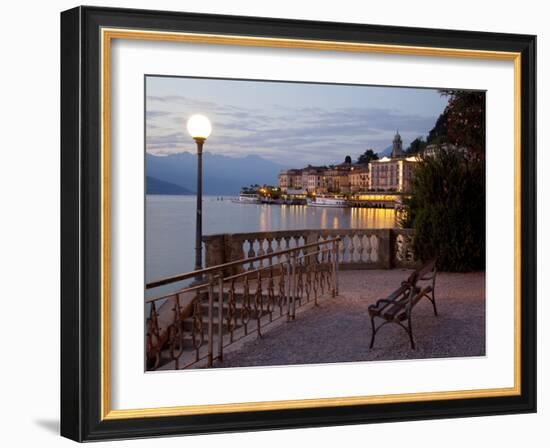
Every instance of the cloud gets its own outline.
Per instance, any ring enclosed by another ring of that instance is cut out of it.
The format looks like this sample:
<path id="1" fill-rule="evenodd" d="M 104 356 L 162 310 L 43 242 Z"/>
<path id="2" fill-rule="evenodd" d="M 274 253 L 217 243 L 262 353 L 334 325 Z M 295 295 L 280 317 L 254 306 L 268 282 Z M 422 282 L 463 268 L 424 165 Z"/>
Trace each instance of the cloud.
<path id="1" fill-rule="evenodd" d="M 170 115 L 170 112 L 157 110 L 147 110 L 146 113 L 146 117 L 148 120 L 169 115 Z"/>
<path id="2" fill-rule="evenodd" d="M 329 108 L 314 106 L 263 105 L 263 107 L 245 107 L 228 104 L 218 104 L 214 102 L 181 95 L 148 95 L 146 105 L 147 130 L 146 149 L 149 153 L 162 154 L 193 150 L 194 145 L 185 129 L 185 122 L 190 115 L 199 111 L 208 115 L 213 123 L 214 132 L 207 142 L 208 150 L 226 155 L 241 156 L 249 154 L 258 154 L 268 159 L 281 163 L 291 160 L 304 164 L 324 164 L 338 162 L 347 154 L 356 157 L 369 147 L 379 151 L 388 147 L 397 128 L 406 143 L 421 135 L 426 135 L 437 117 L 378 107 L 339 107 Z"/>

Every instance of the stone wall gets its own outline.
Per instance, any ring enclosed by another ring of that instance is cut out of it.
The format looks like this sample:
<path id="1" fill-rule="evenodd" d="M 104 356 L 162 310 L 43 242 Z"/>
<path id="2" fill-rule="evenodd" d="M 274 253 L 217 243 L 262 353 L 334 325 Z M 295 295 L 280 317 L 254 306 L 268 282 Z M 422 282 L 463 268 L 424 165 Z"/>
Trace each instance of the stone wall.
<path id="1" fill-rule="evenodd" d="M 218 265 L 234 261 L 265 255 L 319 241 L 326 241 L 337 237 L 341 239 L 339 251 L 340 269 L 376 269 L 409 268 L 417 267 L 419 263 L 415 257 L 413 248 L 414 234 L 413 229 L 306 229 L 299 230 L 206 235 L 203 239 L 205 246 L 205 255 L 206 267 Z"/>

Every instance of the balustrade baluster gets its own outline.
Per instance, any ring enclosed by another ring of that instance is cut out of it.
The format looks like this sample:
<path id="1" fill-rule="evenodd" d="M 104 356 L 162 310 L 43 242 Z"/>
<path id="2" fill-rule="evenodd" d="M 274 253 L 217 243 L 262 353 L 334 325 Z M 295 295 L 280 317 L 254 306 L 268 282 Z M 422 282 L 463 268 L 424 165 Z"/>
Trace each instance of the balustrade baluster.
<path id="1" fill-rule="evenodd" d="M 355 262 L 360 263 L 363 261 L 363 256 L 364 248 L 362 243 L 362 239 L 357 233 L 354 237 L 354 244 L 356 252 L 356 256 L 354 260 Z"/>
<path id="2" fill-rule="evenodd" d="M 247 258 L 252 258 L 256 256 L 254 245 L 256 241 L 256 239 L 250 239 L 248 240 L 249 244 L 249 249 L 247 253 Z M 253 264 L 251 261 L 248 266 L 247 270 L 251 270 L 253 268 Z"/>
<path id="3" fill-rule="evenodd" d="M 371 257 L 370 257 L 372 262 L 377 262 L 379 257 L 378 256 L 379 239 L 377 235 L 373 235 L 370 237 L 371 251 Z"/>
<path id="4" fill-rule="evenodd" d="M 364 259 L 361 261 L 367 262 L 371 262 L 371 252 L 372 250 L 370 242 L 370 238 L 367 234 L 363 234 L 362 239 L 362 243 L 364 247 Z"/>
<path id="5" fill-rule="evenodd" d="M 261 238 L 262 239 L 258 239 L 259 246 L 258 249 L 256 257 L 257 256 L 261 256 L 259 257 L 266 255 L 266 251 L 264 249 L 265 239 Z M 260 268 L 264 267 L 264 259 L 260 259 L 258 264 Z"/>
<path id="6" fill-rule="evenodd" d="M 348 236 L 348 244 L 349 242 L 348 250 L 349 258 L 348 262 L 350 263 L 354 263 L 355 254 L 356 250 L 355 246 L 354 235 L 352 234 Z"/>

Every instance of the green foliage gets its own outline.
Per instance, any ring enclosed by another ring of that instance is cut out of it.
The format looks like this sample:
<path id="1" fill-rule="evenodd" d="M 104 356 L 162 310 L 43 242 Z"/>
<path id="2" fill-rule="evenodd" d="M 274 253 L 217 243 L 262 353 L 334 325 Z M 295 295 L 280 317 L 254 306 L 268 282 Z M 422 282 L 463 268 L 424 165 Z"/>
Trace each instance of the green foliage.
<path id="1" fill-rule="evenodd" d="M 425 148 L 427 144 L 427 143 L 422 137 L 418 137 L 412 141 L 406 151 L 406 153 L 412 155 L 421 153 Z"/>
<path id="2" fill-rule="evenodd" d="M 448 142 L 458 147 L 466 147 L 475 154 L 482 155 L 485 150 L 485 92 L 459 91 L 451 91 L 447 93 L 450 97 L 448 105 L 446 109 L 447 115 L 447 136 Z"/>
<path id="3" fill-rule="evenodd" d="M 439 116 L 434 127 L 430 131 L 427 137 L 427 144 L 439 144 L 447 141 L 447 132 L 448 112 L 446 108 L 443 113 Z"/>
<path id="4" fill-rule="evenodd" d="M 406 200 L 407 211 L 402 223 L 415 229 L 415 251 L 420 260 L 428 260 L 434 256 L 438 256 L 438 268 L 442 270 L 461 272 L 484 269 L 485 265 L 485 164 L 483 158 L 473 157 L 467 152 L 442 148 L 432 157 L 425 156 L 416 168 L 411 181 L 411 197 Z"/>
<path id="5" fill-rule="evenodd" d="M 379 159 L 378 154 L 373 151 L 372 149 L 367 149 L 363 154 L 358 157 L 357 163 L 362 164 L 366 164 L 370 162 L 370 161 L 377 160 Z"/>
<path id="6" fill-rule="evenodd" d="M 464 147 L 479 155 L 483 155 L 485 148 L 485 92 L 473 91 L 451 90 L 441 90 L 441 95 L 449 97 L 448 104 L 443 112 L 438 118 L 435 125 L 429 133 L 427 139 L 427 144 L 440 144 L 445 143 L 454 145 L 458 147 Z"/>

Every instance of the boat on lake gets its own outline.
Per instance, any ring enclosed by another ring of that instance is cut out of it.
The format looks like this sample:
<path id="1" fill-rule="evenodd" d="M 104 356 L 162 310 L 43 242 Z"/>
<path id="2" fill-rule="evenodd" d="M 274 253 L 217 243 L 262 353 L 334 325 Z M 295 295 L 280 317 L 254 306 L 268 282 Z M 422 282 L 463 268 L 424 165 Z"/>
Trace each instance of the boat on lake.
<path id="1" fill-rule="evenodd" d="M 259 194 L 251 193 L 240 193 L 239 197 L 234 199 L 233 198 L 233 202 L 241 203 L 254 204 L 259 204 L 262 202 L 261 198 Z"/>
<path id="2" fill-rule="evenodd" d="M 308 206 L 319 207 L 333 207 L 344 208 L 350 206 L 348 202 L 344 197 L 334 196 L 318 196 L 312 199 L 308 199 L 307 204 Z"/>

